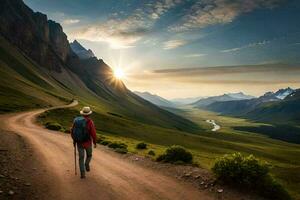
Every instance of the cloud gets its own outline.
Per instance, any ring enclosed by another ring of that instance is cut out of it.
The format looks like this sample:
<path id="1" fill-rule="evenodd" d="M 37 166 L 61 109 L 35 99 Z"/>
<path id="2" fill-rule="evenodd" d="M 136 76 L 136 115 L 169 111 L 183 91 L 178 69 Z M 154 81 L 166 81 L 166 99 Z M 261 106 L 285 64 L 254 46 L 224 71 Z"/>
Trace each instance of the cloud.
<path id="1" fill-rule="evenodd" d="M 78 19 L 66 19 L 62 21 L 62 24 L 69 25 L 78 23 L 81 21 Z"/>
<path id="2" fill-rule="evenodd" d="M 267 8 L 271 9 L 278 5 L 282 0 L 202 0 L 194 3 L 188 11 L 184 15 L 177 25 L 170 26 L 168 30 L 178 32 L 187 31 L 192 29 L 196 29 L 203 28 L 210 25 L 219 24 L 225 24 L 233 21 L 235 18 L 244 13 L 247 13 L 260 8 Z"/>
<path id="3" fill-rule="evenodd" d="M 189 58 L 194 58 L 206 56 L 208 54 L 187 54 L 189 55 L 185 55 L 184 57 Z"/>
<path id="4" fill-rule="evenodd" d="M 247 48 L 251 48 L 256 47 L 263 46 L 270 43 L 270 41 L 265 40 L 261 42 L 251 43 L 247 45 L 241 47 L 233 48 L 229 49 L 221 50 L 221 52 L 226 53 L 228 53 L 242 50 Z"/>
<path id="5" fill-rule="evenodd" d="M 163 49 L 168 50 L 172 49 L 177 48 L 186 44 L 188 42 L 184 40 L 170 40 L 163 43 Z"/>
<path id="6" fill-rule="evenodd" d="M 117 48 L 115 49 L 134 47 L 136 43 L 142 39 L 145 35 L 151 32 L 151 29 L 156 21 L 165 13 L 171 8 L 180 3 L 182 0 L 160 0 L 156 1 L 153 1 L 140 8 L 135 9 L 132 14 L 123 19 L 119 17 L 118 13 L 114 13 L 109 20 L 98 24 L 94 24 L 72 31 L 70 35 L 72 38 L 89 40 L 90 41 L 96 41 L 105 42 L 109 44 L 111 48 Z"/>
<path id="7" fill-rule="evenodd" d="M 160 82 L 164 82 L 180 84 L 182 83 L 189 84 L 225 84 L 232 85 L 241 84 L 246 85 L 250 84 L 259 85 L 286 84 L 299 84 L 300 74 L 300 66 L 296 66 L 280 64 L 271 64 L 267 65 L 256 65 L 234 66 L 211 67 L 197 68 L 188 68 L 168 69 L 164 69 L 149 71 L 147 71 L 141 74 L 131 75 L 130 79 L 139 82 L 145 82 L 149 81 L 149 83 Z"/>

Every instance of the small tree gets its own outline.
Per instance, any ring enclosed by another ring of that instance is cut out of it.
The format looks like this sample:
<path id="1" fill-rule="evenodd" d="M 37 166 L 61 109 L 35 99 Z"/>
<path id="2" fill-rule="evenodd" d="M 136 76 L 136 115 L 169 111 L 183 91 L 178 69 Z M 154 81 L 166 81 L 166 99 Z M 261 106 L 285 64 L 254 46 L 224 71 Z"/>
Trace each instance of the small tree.
<path id="1" fill-rule="evenodd" d="M 147 144 L 143 142 L 140 143 L 139 142 L 136 146 L 136 149 L 146 149 L 147 148 Z"/>
<path id="2" fill-rule="evenodd" d="M 183 147 L 176 145 L 174 145 L 166 149 L 165 153 L 161 155 L 157 158 L 157 161 L 161 161 L 173 163 L 181 163 L 179 162 L 186 163 L 192 163 L 193 159 L 193 158 L 192 154 Z"/>

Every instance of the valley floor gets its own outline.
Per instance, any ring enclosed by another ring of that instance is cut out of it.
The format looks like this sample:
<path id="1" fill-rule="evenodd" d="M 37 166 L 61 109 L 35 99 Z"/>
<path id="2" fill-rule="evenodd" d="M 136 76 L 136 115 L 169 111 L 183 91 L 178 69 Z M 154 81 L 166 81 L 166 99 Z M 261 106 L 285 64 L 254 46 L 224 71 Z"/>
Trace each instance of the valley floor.
<path id="1" fill-rule="evenodd" d="M 154 159 L 164 151 L 168 146 L 176 144 L 183 146 L 193 153 L 194 157 L 194 161 L 204 168 L 208 170 L 213 166 L 215 159 L 228 153 L 239 152 L 246 154 L 252 154 L 264 161 L 268 162 L 272 165 L 271 174 L 287 189 L 294 199 L 300 199 L 300 172 L 300 145 L 284 142 L 279 140 L 275 140 L 263 135 L 242 131 L 235 130 L 234 127 L 239 126 L 254 127 L 263 125 L 242 119 L 217 115 L 218 114 L 188 107 L 180 109 L 170 110 L 189 119 L 200 125 L 202 129 L 197 133 L 193 134 L 182 131 L 172 129 L 168 129 L 155 126 L 137 124 L 129 129 L 120 129 L 114 125 L 117 121 L 106 120 L 96 112 L 92 116 L 97 128 L 97 133 L 102 136 L 105 140 L 113 142 L 122 142 L 127 144 L 130 152 L 144 156 L 149 156 L 147 151 L 153 150 L 157 156 L 150 156 Z M 70 109 L 60 109 L 51 111 L 44 115 L 41 122 L 54 121 L 59 122 L 66 129 L 70 127 L 70 123 L 73 118 L 78 112 L 78 110 Z M 211 131 L 212 125 L 206 122 L 207 119 L 214 119 L 216 123 L 223 128 L 215 132 Z M 138 150 L 135 148 L 137 143 L 142 141 L 148 143 L 148 149 L 144 150 Z"/>

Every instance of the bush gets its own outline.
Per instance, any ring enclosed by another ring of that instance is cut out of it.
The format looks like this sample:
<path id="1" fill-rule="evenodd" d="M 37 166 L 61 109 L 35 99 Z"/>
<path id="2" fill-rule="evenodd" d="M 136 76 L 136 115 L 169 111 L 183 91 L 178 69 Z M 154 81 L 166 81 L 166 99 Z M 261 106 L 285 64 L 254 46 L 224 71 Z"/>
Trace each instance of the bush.
<path id="1" fill-rule="evenodd" d="M 122 154 L 126 154 L 128 152 L 127 148 L 117 148 L 116 147 L 115 152 Z"/>
<path id="2" fill-rule="evenodd" d="M 269 174 L 269 165 L 263 163 L 252 155 L 244 156 L 240 153 L 235 153 L 230 155 L 226 155 L 218 159 L 212 169 L 218 179 L 224 182 L 235 186 L 239 186 L 248 189 L 252 189 L 256 191 L 262 195 L 266 197 L 271 197 L 274 199 L 290 199 L 290 197 L 283 187 L 272 178 Z"/>
<path id="3" fill-rule="evenodd" d="M 97 141 L 96 142 L 100 144 L 101 144 L 101 142 L 105 140 L 105 137 L 100 135 L 97 135 Z"/>
<path id="4" fill-rule="evenodd" d="M 152 150 L 151 149 L 148 153 L 148 155 L 155 156 L 155 152 Z"/>
<path id="5" fill-rule="evenodd" d="M 117 142 L 113 142 L 107 145 L 109 146 L 107 147 L 115 149 L 119 148 L 123 149 L 121 148 L 126 149 L 127 149 L 127 145 L 123 143 Z"/>
<path id="6" fill-rule="evenodd" d="M 143 142 L 140 143 L 139 142 L 136 146 L 136 149 L 146 149 L 147 148 L 147 144 Z"/>
<path id="7" fill-rule="evenodd" d="M 106 140 L 102 140 L 100 143 L 100 144 L 105 146 L 111 144 L 111 142 Z"/>
<path id="8" fill-rule="evenodd" d="M 47 122 L 45 125 L 46 128 L 52 130 L 58 131 L 64 128 L 58 123 L 56 122 Z"/>
<path id="9" fill-rule="evenodd" d="M 177 163 L 180 161 L 183 163 L 192 163 L 193 157 L 191 153 L 189 152 L 184 148 L 180 146 L 174 145 L 166 149 L 166 152 L 158 157 L 157 160 L 157 161 L 161 161 L 173 163 Z"/>

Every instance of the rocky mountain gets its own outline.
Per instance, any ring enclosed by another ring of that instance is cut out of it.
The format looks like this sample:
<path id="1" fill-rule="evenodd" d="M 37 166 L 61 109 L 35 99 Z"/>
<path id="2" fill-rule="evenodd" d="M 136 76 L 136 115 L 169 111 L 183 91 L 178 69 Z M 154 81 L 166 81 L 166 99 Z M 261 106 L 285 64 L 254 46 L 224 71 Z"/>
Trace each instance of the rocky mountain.
<path id="1" fill-rule="evenodd" d="M 166 99 L 163 98 L 157 95 L 149 93 L 150 92 L 141 92 L 135 91 L 134 93 L 139 96 L 148 101 L 156 105 L 163 107 L 174 107 L 175 105 L 171 102 Z"/>
<path id="2" fill-rule="evenodd" d="M 224 102 L 238 100 L 252 99 L 253 97 L 249 95 L 246 95 L 241 92 L 239 93 L 231 93 L 225 94 L 218 96 L 214 96 L 201 99 L 191 104 L 192 105 L 195 107 L 205 107 L 210 105 L 216 102 Z"/>
<path id="3" fill-rule="evenodd" d="M 197 126 L 190 121 L 164 110 L 141 98 L 128 90 L 122 81 L 114 78 L 112 70 L 103 60 L 92 57 L 86 59 L 82 59 L 73 52 L 66 35 L 60 25 L 52 20 L 48 20 L 46 15 L 38 12 L 34 12 L 20 0 L 2 0 L 0 10 L 0 52 L 0 71 L 1 69 L 0 81 L 1 85 L 0 90 L 0 94 L 11 94 L 11 96 L 6 95 L 5 100 L 0 102 L 0 108 L 10 106 L 12 110 L 21 109 L 25 109 L 23 99 L 26 99 L 26 105 L 33 107 L 37 107 L 57 104 L 67 99 L 76 98 L 85 104 L 94 105 L 94 108 L 105 115 L 108 113 L 116 113 L 128 121 L 127 124 L 142 123 L 163 127 L 177 129 L 184 129 L 188 130 L 197 129 Z"/>
<path id="4" fill-rule="evenodd" d="M 276 97 L 280 99 L 284 99 L 289 95 L 294 92 L 294 89 L 292 89 L 289 87 L 287 88 L 278 90 L 275 94 Z"/>
<path id="5" fill-rule="evenodd" d="M 90 58 L 95 57 L 95 56 L 92 50 L 90 49 L 88 49 L 88 50 L 83 47 L 77 40 L 74 40 L 71 44 L 70 42 L 70 46 L 73 51 L 74 52 L 75 52 L 78 57 L 82 59 L 86 59 Z"/>
<path id="6" fill-rule="evenodd" d="M 287 124 L 294 123 L 299 124 L 300 120 L 300 89 L 296 89 L 298 90 L 293 90 L 293 92 L 288 95 L 282 100 L 274 102 L 269 102 L 261 105 L 252 110 L 245 115 L 248 118 L 254 119 L 254 120 L 274 123 L 274 122 L 283 124 Z M 285 91 L 283 90 L 279 90 L 283 93 L 285 93 Z M 284 90 L 288 91 L 287 89 Z"/>
<path id="7" fill-rule="evenodd" d="M 299 120 L 299 116 L 300 100 L 299 90 L 293 90 L 292 94 L 291 92 L 292 89 L 288 88 L 284 89 L 281 89 L 276 92 L 268 92 L 261 96 L 260 97 L 247 100 L 238 100 L 222 102 L 215 102 L 205 107 L 206 109 L 223 114 L 230 115 L 240 116 L 258 120 L 262 121 L 275 122 L 285 122 Z M 290 94 L 284 97 L 288 92 Z"/>

